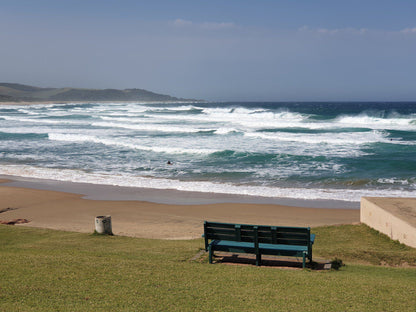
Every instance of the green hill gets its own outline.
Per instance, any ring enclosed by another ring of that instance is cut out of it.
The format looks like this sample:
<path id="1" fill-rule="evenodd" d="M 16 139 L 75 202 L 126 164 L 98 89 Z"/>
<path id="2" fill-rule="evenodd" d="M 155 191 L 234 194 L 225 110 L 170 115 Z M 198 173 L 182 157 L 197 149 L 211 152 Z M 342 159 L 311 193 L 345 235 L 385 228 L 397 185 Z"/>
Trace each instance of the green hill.
<path id="1" fill-rule="evenodd" d="M 123 90 L 113 89 L 93 89 L 71 88 L 43 88 L 13 83 L 0 83 L 0 102 L 41 101 L 124 101 L 191 101 L 186 99 L 182 99 L 141 89 L 127 89 Z"/>

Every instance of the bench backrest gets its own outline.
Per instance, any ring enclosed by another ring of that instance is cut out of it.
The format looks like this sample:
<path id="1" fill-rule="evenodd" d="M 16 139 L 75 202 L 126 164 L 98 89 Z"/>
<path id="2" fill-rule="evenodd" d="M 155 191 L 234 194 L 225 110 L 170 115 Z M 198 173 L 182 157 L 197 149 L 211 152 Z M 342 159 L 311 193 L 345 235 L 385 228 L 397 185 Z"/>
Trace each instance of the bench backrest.
<path id="1" fill-rule="evenodd" d="M 271 244 L 294 245 L 311 246 L 310 233 L 310 227 L 296 227 L 274 226 L 240 224 L 213 222 L 204 221 L 204 229 L 205 247 L 207 248 L 208 244 L 208 240 L 223 240 L 247 242 L 254 242 Z"/>

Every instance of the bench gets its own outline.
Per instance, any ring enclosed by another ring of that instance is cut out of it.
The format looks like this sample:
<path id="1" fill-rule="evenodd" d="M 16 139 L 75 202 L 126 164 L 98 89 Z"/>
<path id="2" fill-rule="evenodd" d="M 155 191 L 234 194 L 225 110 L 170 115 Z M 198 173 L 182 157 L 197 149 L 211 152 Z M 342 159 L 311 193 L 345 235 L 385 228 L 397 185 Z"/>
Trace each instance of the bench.
<path id="1" fill-rule="evenodd" d="M 307 258 L 312 262 L 312 244 L 314 243 L 315 235 L 310 233 L 310 228 L 308 227 L 267 226 L 263 225 L 256 225 L 225 223 L 204 221 L 204 228 L 205 250 L 209 252 L 209 264 L 212 260 L 214 251 L 218 251 L 240 253 L 248 253 L 256 255 L 256 265 L 261 266 L 261 255 L 268 255 L 302 257 L 303 261 L 302 267 L 305 268 L 305 259 Z"/>

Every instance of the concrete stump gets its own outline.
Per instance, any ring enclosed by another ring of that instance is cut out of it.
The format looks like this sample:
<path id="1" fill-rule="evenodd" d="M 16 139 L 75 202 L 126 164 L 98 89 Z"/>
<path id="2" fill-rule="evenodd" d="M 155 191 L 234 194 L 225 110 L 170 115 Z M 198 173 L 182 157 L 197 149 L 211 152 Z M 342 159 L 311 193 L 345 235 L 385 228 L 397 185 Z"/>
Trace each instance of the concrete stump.
<path id="1" fill-rule="evenodd" d="M 97 216 L 95 219 L 95 229 L 98 234 L 102 234 L 113 235 L 112 231 L 111 216 Z"/>

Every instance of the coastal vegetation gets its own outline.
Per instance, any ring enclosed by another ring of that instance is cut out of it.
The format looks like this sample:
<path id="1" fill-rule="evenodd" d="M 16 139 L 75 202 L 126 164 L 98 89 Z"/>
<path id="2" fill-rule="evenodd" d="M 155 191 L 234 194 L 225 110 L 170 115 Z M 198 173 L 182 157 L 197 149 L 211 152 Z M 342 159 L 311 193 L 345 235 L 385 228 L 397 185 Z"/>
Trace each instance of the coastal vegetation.
<path id="1" fill-rule="evenodd" d="M 364 225 L 329 226 L 313 228 L 313 232 L 317 235 L 314 252 L 315 259 L 341 259 L 346 266 L 342 266 L 337 270 L 287 269 L 264 266 L 244 265 L 208 264 L 206 256 L 195 257 L 203 247 L 203 239 L 176 241 L 98 235 L 1 225 L 0 230 L 0 311 L 7 311 L 245 311 L 372 311 L 416 311 L 416 250 L 396 242 Z"/>
<path id="2" fill-rule="evenodd" d="M 44 101 L 60 101 L 64 102 L 69 101 L 173 101 L 186 100 L 162 94 L 158 94 L 153 92 L 141 89 L 127 89 L 123 90 L 113 89 L 92 89 L 70 88 L 43 88 L 13 83 L 0 83 L 0 102 L 16 102 L 25 101 L 29 102 Z"/>

